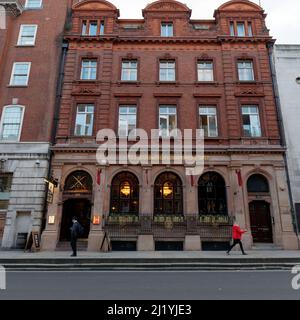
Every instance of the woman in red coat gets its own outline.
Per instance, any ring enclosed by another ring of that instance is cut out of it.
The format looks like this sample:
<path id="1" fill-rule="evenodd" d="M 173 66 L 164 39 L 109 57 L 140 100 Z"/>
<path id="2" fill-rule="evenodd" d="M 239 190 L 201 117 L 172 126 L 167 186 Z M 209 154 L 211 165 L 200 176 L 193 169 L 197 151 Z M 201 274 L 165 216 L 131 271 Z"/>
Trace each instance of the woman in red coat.
<path id="1" fill-rule="evenodd" d="M 242 237 L 243 234 L 247 232 L 247 230 L 242 230 L 238 224 L 236 223 L 235 222 L 232 229 L 233 243 L 227 252 L 228 256 L 229 255 L 231 250 L 238 244 L 239 244 L 243 255 L 247 255 L 244 251 L 243 246 L 241 241 Z"/>

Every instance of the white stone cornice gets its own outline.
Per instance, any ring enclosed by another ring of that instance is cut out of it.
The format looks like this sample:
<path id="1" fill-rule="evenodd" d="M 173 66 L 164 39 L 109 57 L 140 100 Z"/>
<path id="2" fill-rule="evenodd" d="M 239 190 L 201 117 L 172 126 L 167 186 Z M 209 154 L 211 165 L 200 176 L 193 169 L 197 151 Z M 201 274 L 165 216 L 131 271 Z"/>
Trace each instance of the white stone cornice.
<path id="1" fill-rule="evenodd" d="M 24 9 L 22 5 L 19 0 L 0 0 L 0 5 L 1 5 L 5 8 L 6 12 L 14 16 L 15 17 L 19 16 L 23 11 Z"/>

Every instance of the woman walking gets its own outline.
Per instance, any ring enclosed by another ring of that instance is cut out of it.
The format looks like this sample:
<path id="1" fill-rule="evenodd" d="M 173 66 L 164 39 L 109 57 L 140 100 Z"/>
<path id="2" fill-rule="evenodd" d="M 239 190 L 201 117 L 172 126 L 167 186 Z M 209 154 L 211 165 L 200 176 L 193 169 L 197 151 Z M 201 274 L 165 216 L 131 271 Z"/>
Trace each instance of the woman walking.
<path id="1" fill-rule="evenodd" d="M 227 252 L 228 256 L 229 255 L 231 250 L 238 244 L 240 245 L 240 249 L 241 249 L 243 255 L 247 255 L 244 250 L 243 247 L 241 240 L 242 239 L 242 235 L 248 231 L 246 230 L 242 230 L 238 224 L 236 223 L 234 223 L 232 230 L 233 244 L 232 244 Z"/>

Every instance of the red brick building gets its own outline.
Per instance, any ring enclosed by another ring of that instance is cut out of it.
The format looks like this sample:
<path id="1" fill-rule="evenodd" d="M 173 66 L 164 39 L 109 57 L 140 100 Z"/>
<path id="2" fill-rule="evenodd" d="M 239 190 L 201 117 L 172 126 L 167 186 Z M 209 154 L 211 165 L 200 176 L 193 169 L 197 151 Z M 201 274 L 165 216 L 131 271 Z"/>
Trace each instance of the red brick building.
<path id="1" fill-rule="evenodd" d="M 62 242 L 68 240 L 71 217 L 76 214 L 85 228 L 84 240 L 88 250 L 99 250 L 106 231 L 116 249 L 124 248 L 141 250 L 172 249 L 196 250 L 225 247 L 230 238 L 230 217 L 235 217 L 242 227 L 249 229 L 244 239 L 247 248 L 264 243 L 286 249 L 298 248 L 298 241 L 293 229 L 284 162 L 273 90 L 268 47 L 274 43 L 265 24 L 265 13 L 260 6 L 245 0 L 228 1 L 217 9 L 212 20 L 191 20 L 191 11 L 185 4 L 171 0 L 162 0 L 151 3 L 143 11 L 143 20 L 119 20 L 119 11 L 112 3 L 99 0 L 86 0 L 73 3 L 70 30 L 65 33 L 64 40 L 68 45 L 58 127 L 52 162 L 53 175 L 59 182 L 59 187 L 55 189 L 53 202 L 48 208 L 47 226 L 42 236 L 42 249 L 53 250 Z M 98 130 L 112 128 L 119 136 L 126 136 L 133 128 L 143 128 L 150 134 L 150 129 L 160 129 L 162 135 L 168 135 L 171 129 L 205 129 L 205 169 L 202 175 L 195 177 L 185 175 L 186 165 L 117 165 L 96 161 L 97 142 L 96 137 Z"/>
<path id="2" fill-rule="evenodd" d="M 67 11 L 68 0 L 22 0 L 8 1 L 0 0 L 0 7 L 0 105 L 0 218 L 0 242 L 4 248 L 23 247 L 29 231 L 40 231 L 43 217 L 45 198 L 45 185 L 44 178 L 48 177 L 49 159 L 49 149 L 51 138 L 56 97 L 56 85 L 61 52 L 61 46 Z"/>

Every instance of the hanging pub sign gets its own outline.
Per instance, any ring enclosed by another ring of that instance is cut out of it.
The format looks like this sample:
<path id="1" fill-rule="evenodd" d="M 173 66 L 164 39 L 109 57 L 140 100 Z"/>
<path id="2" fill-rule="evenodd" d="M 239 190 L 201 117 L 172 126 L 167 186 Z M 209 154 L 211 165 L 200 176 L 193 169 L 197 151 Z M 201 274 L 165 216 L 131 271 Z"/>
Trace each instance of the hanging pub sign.
<path id="1" fill-rule="evenodd" d="M 49 180 L 45 178 L 44 180 L 47 184 L 48 187 L 47 192 L 47 203 L 49 204 L 53 203 L 54 188 L 58 187 L 58 181 L 54 179 L 53 178 L 52 176 Z"/>
<path id="2" fill-rule="evenodd" d="M 52 203 L 53 203 L 54 188 L 54 184 L 53 183 L 49 181 L 48 184 L 47 200 L 47 203 L 51 204 Z"/>

